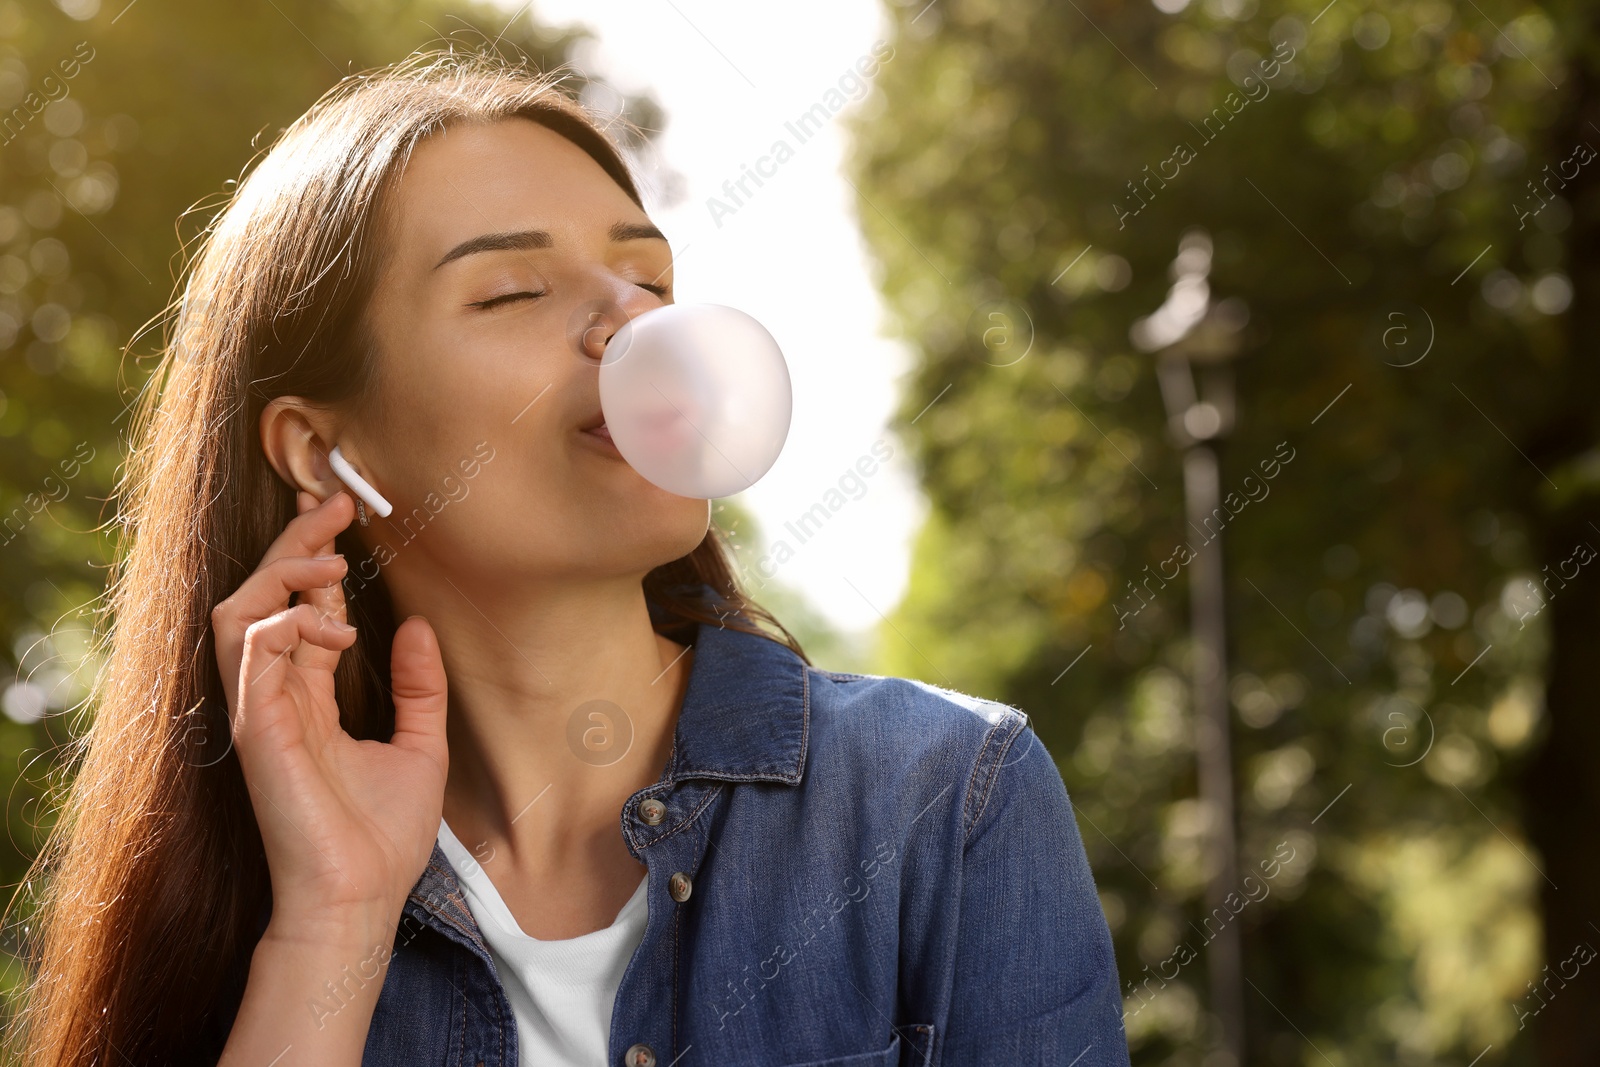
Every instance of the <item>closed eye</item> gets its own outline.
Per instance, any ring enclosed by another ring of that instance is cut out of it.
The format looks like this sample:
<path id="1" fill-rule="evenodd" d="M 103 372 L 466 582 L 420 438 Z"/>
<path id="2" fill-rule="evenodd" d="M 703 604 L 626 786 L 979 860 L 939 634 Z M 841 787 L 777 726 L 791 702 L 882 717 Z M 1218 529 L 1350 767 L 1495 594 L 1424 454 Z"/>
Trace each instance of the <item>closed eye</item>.
<path id="1" fill-rule="evenodd" d="M 520 291 L 501 295 L 481 301 L 469 302 L 468 306 L 479 309 L 488 309 L 523 298 L 536 299 L 547 294 L 543 292 Z M 664 297 L 671 292 L 671 286 L 648 283 L 637 283 L 639 287 L 651 292 L 658 296 Z"/>
<path id="2" fill-rule="evenodd" d="M 481 301 L 471 302 L 467 305 L 474 308 L 487 309 L 516 300 L 524 298 L 534 299 L 546 295 L 542 292 L 537 292 L 519 291 L 521 292 L 508 293 Z"/>

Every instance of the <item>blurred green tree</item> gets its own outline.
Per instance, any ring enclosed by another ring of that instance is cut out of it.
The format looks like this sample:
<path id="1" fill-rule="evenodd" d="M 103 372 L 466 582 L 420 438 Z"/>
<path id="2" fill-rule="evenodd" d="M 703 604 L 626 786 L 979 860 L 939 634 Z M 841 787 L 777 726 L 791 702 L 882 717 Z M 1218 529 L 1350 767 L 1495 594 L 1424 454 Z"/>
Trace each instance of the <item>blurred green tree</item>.
<path id="1" fill-rule="evenodd" d="M 1578 542 L 1600 545 L 1594 485 L 1595 396 L 1568 304 L 1595 288 L 1594 204 L 1557 184 L 1536 198 L 1528 185 L 1587 138 L 1574 119 L 1594 62 L 1588 12 L 1505 2 L 1170 0 L 896 1 L 894 50 L 852 131 L 860 216 L 901 332 L 920 354 L 897 420 L 933 508 L 916 550 L 911 590 L 883 637 L 885 670 L 1002 699 L 1028 710 L 1067 779 L 1116 941 L 1135 1063 L 1216 1064 L 1206 993 L 1205 811 L 1196 801 L 1185 562 L 1202 550 L 1225 553 L 1241 880 L 1254 873 L 1257 896 L 1243 907 L 1249 1063 L 1531 1063 L 1590 1063 L 1574 1025 L 1600 1001 L 1595 981 L 1536 997 L 1529 986 L 1585 937 L 1574 917 L 1597 897 L 1585 830 L 1595 825 L 1595 727 L 1577 688 L 1592 666 L 1553 666 L 1549 649 L 1591 647 L 1597 626 L 1592 567 L 1573 575 Z M 1156 376 L 1157 358 L 1175 344 L 1232 351 L 1238 417 L 1221 462 L 1225 512 L 1203 530 L 1185 525 L 1183 476 Z M 1560 813 L 1524 774 L 1543 746 L 1543 791 L 1569 800 Z"/>
<path id="2" fill-rule="evenodd" d="M 770 549 L 770 541 L 753 513 L 736 499 L 718 500 L 713 507 L 713 519 L 725 533 L 739 571 L 739 582 L 749 596 L 772 613 L 797 639 L 814 665 L 836 671 L 864 671 L 873 664 L 875 632 L 844 633 L 811 604 L 804 592 L 783 581 L 765 577 L 760 560 Z"/>

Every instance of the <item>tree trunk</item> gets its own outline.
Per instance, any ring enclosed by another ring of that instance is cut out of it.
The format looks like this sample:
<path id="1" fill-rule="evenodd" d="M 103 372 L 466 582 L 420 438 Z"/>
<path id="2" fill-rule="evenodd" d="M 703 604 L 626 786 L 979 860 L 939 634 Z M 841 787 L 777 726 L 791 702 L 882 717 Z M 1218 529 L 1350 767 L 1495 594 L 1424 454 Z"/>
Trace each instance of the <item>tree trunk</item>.
<path id="1" fill-rule="evenodd" d="M 1540 1011 L 1526 1022 L 1541 1064 L 1558 1067 L 1600 1064 L 1600 960 L 1573 972 L 1580 962 L 1600 949 L 1600 859 L 1595 840 L 1600 828 L 1600 717 L 1597 713 L 1596 666 L 1600 661 L 1600 563 L 1590 563 L 1547 601 L 1551 646 L 1547 672 L 1548 733 L 1522 780 L 1527 832 L 1542 856 L 1541 895 L 1545 965 L 1536 984 L 1539 1000 L 1528 991 L 1520 1004 Z M 1559 484 L 1578 475 L 1556 473 L 1560 466 L 1600 442 L 1600 363 L 1594 349 L 1600 325 L 1600 159 L 1585 164 L 1562 193 L 1574 215 L 1565 237 L 1574 299 L 1564 319 L 1563 361 L 1549 383 L 1550 414 L 1530 429 L 1529 457 Z M 1552 575 L 1583 541 L 1600 550 L 1600 501 L 1590 490 L 1554 513 L 1535 504 L 1544 481 L 1530 470 L 1526 514 L 1538 566 Z M 1586 68 L 1583 49 L 1575 49 L 1563 116 L 1529 158 L 1529 175 L 1541 174 L 1546 162 L 1565 160 L 1582 141 L 1600 150 L 1600 108 L 1594 72 Z"/>

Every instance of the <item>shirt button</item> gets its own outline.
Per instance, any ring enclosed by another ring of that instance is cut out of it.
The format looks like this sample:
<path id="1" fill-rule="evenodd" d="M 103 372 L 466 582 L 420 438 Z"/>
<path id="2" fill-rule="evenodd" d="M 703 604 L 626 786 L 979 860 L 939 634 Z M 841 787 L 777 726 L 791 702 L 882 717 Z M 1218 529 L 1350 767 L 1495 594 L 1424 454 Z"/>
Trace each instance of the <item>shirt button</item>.
<path id="1" fill-rule="evenodd" d="M 624 1060 L 625 1067 L 655 1067 L 656 1059 L 652 1049 L 648 1045 L 637 1043 L 628 1048 L 625 1053 Z"/>
<path id="2" fill-rule="evenodd" d="M 689 898 L 692 888 L 692 883 L 689 877 L 683 872 L 679 871 L 671 875 L 668 882 L 669 895 L 676 901 L 681 903 Z"/>
<path id="3" fill-rule="evenodd" d="M 652 797 L 645 800 L 639 805 L 639 812 L 642 819 L 646 824 L 654 826 L 660 824 L 664 819 L 666 810 L 665 805 L 658 799 Z"/>

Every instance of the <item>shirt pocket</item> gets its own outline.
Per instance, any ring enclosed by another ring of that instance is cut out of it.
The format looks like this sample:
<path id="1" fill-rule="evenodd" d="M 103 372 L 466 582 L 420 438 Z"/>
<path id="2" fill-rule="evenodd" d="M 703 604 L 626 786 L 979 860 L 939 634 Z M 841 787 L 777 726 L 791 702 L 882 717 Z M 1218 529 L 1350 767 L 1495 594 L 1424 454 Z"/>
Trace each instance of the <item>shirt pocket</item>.
<path id="1" fill-rule="evenodd" d="M 782 1067 L 901 1067 L 903 1056 L 907 1066 L 916 1065 L 924 1067 L 930 1062 L 926 1057 L 926 1050 L 931 1048 L 933 1029 L 931 1025 L 920 1024 L 906 1028 L 916 1037 L 912 1042 L 902 1042 L 900 1032 L 894 1033 L 888 1046 L 878 1051 L 784 1065 Z"/>

